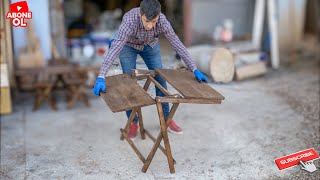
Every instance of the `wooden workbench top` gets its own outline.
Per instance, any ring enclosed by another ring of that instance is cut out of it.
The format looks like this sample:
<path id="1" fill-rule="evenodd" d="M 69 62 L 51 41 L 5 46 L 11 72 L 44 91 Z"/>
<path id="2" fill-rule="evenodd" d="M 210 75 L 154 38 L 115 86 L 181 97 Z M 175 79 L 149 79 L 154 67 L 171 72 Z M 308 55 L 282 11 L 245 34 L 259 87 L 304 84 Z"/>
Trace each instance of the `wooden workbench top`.
<path id="1" fill-rule="evenodd" d="M 155 104 L 155 100 L 137 83 L 137 81 L 126 74 L 119 74 L 121 75 L 109 76 L 111 77 L 106 77 L 106 82 L 107 88 L 106 93 L 100 93 L 100 94 L 104 100 L 111 110 L 113 112 L 118 112 L 128 110 L 137 107 L 141 107 L 148 106 L 154 104 Z"/>

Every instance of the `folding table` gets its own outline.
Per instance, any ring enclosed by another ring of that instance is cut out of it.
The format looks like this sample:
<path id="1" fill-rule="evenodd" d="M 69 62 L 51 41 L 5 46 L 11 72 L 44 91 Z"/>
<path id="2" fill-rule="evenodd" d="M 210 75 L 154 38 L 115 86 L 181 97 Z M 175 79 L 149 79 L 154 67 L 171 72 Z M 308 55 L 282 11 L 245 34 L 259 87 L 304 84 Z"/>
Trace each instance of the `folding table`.
<path id="1" fill-rule="evenodd" d="M 168 136 L 167 129 L 180 103 L 211 104 L 220 104 L 224 98 L 221 94 L 205 83 L 199 83 L 195 78 L 192 72 L 185 70 L 157 69 L 153 71 L 145 70 L 132 70 L 132 74 L 131 76 L 124 74 L 106 77 L 106 81 L 107 89 L 106 93 L 100 93 L 102 97 L 113 113 L 132 109 L 132 112 L 124 128 L 120 128 L 121 136 L 121 140 L 125 139 L 131 146 L 137 155 L 143 163 L 142 172 L 146 172 L 158 148 L 164 153 L 168 161 L 170 173 L 174 173 L 175 171 L 174 165 L 176 161 L 173 159 Z M 135 115 L 137 115 L 139 121 L 141 138 L 145 140 L 145 135 L 155 142 L 146 159 L 128 136 L 127 132 L 129 127 L 133 120 Z M 141 108 L 146 106 L 155 105 L 156 105 L 160 122 L 161 130 L 156 138 L 152 136 L 150 132 L 144 128 Z M 172 87 L 176 89 L 179 94 L 172 94 L 158 83 L 154 78 L 157 74 L 169 83 Z M 153 99 L 147 92 L 151 82 L 161 90 L 166 96 L 162 97 L 157 96 Z M 173 103 L 167 120 L 165 120 L 162 107 L 162 103 Z M 136 81 L 143 79 L 147 79 L 143 88 Z M 163 138 L 165 147 L 160 145 Z"/>

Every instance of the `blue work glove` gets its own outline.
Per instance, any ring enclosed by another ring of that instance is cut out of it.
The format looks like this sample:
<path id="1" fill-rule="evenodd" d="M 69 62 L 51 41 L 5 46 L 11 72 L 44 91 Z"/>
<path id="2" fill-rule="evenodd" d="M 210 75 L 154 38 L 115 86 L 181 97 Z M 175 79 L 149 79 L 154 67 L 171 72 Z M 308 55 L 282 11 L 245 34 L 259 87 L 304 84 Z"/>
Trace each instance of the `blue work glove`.
<path id="1" fill-rule="evenodd" d="M 106 88 L 105 79 L 101 77 L 98 77 L 94 86 L 93 91 L 96 96 L 99 96 L 100 95 L 100 91 L 101 91 L 105 92 L 106 90 Z"/>
<path id="2" fill-rule="evenodd" d="M 197 69 L 194 71 L 194 74 L 196 78 L 199 82 L 207 82 L 208 78 L 202 73 Z"/>

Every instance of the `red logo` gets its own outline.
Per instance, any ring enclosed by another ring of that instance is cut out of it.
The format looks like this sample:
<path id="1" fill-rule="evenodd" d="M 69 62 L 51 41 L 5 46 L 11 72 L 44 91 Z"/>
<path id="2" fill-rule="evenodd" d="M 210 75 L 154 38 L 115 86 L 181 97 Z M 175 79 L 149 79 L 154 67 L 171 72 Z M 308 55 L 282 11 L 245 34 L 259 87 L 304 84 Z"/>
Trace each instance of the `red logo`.
<path id="1" fill-rule="evenodd" d="M 313 147 L 309 149 L 305 150 L 289 155 L 279 158 L 275 159 L 275 163 L 276 163 L 280 171 L 281 170 L 300 164 L 299 163 L 300 161 L 304 161 L 302 162 L 313 160 L 319 158 L 319 156 Z"/>
<path id="2" fill-rule="evenodd" d="M 12 3 L 10 6 L 10 10 L 7 14 L 6 17 L 7 19 L 11 19 L 12 23 L 13 26 L 18 27 L 26 27 L 27 25 L 27 23 L 23 20 L 26 19 L 31 19 L 32 17 L 32 13 L 33 12 L 29 11 L 28 5 L 26 1 L 19 1 L 21 2 Z"/>

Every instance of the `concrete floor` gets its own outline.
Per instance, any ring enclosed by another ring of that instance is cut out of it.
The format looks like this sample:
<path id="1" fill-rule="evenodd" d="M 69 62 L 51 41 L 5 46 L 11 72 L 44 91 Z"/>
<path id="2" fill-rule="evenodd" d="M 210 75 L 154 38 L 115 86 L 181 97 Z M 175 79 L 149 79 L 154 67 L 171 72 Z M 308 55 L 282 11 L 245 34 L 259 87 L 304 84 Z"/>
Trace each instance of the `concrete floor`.
<path id="1" fill-rule="evenodd" d="M 175 117 L 176 122 L 184 128 L 184 134 L 180 136 L 169 134 L 172 152 L 177 161 L 175 174 L 170 174 L 165 156 L 158 150 L 146 174 L 141 172 L 142 163 L 126 141 L 119 141 L 119 130 L 124 124 L 126 120 L 124 113 L 112 113 L 101 98 L 91 97 L 92 108 L 86 108 L 80 103 L 72 110 L 66 110 L 62 98 L 59 102 L 59 111 L 55 112 L 47 106 L 42 106 L 39 111 L 32 112 L 32 96 L 28 94 L 20 94 L 15 98 L 14 113 L 6 116 L 1 116 L 1 164 L 0 179 L 171 179 L 320 179 L 320 170 L 310 174 L 296 167 L 281 171 L 277 169 L 274 159 L 308 148 L 314 148 L 320 154 L 319 87 L 319 62 L 312 58 L 301 60 L 290 66 L 285 66 L 262 77 L 240 82 L 233 82 L 229 84 L 209 84 L 226 97 L 222 105 L 201 105 L 183 104 L 179 107 Z M 158 121 L 155 107 L 143 108 L 145 126 L 155 135 L 158 131 Z M 146 157 L 152 146 L 152 141 L 136 139 L 137 145 Z M 320 168 L 319 159 L 314 162 Z"/>

